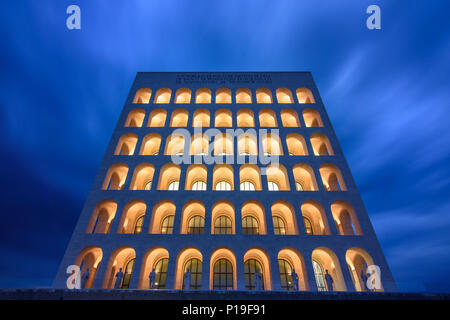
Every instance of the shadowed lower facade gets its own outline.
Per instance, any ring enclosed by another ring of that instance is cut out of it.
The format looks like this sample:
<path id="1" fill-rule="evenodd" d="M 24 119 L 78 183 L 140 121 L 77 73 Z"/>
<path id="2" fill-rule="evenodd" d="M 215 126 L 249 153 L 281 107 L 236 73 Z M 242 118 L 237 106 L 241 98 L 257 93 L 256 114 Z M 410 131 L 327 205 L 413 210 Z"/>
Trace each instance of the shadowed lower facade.
<path id="1" fill-rule="evenodd" d="M 396 286 L 311 74 L 307 72 L 163 73 L 144 72 L 137 74 L 54 282 L 54 288 L 65 288 L 68 275 L 65 270 L 71 265 L 79 265 L 83 275 L 88 268 L 90 276 L 83 281 L 84 288 L 149 289 L 150 272 L 154 272 L 154 289 L 225 290 L 257 290 L 257 273 L 261 274 L 262 289 L 276 291 L 368 291 L 364 275 L 368 266 L 375 265 L 380 268 L 381 287 L 374 291 L 397 291 Z M 327 273 L 334 279 L 331 284 L 326 278 Z M 116 276 L 121 269 L 124 277 Z M 188 270 L 190 280 L 185 279 Z"/>

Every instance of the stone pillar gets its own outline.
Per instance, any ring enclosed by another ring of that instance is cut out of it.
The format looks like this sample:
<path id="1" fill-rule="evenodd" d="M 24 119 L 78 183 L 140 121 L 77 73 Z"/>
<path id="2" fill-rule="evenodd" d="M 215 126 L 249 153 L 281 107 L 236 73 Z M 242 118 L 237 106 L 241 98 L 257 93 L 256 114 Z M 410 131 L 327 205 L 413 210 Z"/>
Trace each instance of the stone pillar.
<path id="1" fill-rule="evenodd" d="M 145 250 L 139 248 L 135 248 L 136 255 L 134 264 L 131 278 L 129 288 L 132 289 L 138 289 L 138 286 L 140 279 L 143 263 L 143 259 L 145 254 Z"/>
<path id="2" fill-rule="evenodd" d="M 244 263 L 244 256 L 245 252 L 242 250 L 237 250 L 235 251 L 236 263 L 236 270 L 237 290 L 242 291 L 246 290 L 245 282 Z"/>
<path id="3" fill-rule="evenodd" d="M 282 291 L 281 284 L 280 273 L 279 271 L 278 258 L 276 254 L 273 255 L 269 257 L 270 261 L 270 267 L 272 274 L 272 290 L 275 291 Z"/>
<path id="4" fill-rule="evenodd" d="M 106 272 L 114 249 L 109 247 L 105 247 L 107 248 L 102 248 L 103 254 L 102 260 L 99 265 L 97 269 L 97 273 L 95 279 L 93 283 L 92 288 L 99 289 L 103 287 L 103 283 L 105 280 L 107 284 L 110 277 L 110 275 L 106 275 Z M 106 276 L 108 279 L 105 279 Z"/>

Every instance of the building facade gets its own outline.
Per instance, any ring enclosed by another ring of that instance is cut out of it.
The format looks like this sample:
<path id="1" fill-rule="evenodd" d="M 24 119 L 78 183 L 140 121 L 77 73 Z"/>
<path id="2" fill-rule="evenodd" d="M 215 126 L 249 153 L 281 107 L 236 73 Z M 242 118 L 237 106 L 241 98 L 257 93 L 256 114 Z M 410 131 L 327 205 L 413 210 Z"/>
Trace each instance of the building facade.
<path id="1" fill-rule="evenodd" d="M 118 122 L 54 282 L 54 288 L 66 288 L 68 276 L 67 269 L 71 264 L 79 266 L 84 277 L 81 282 L 84 288 L 232 290 L 367 291 L 366 272 L 368 266 L 377 265 L 382 285 L 375 291 L 397 291 L 396 286 L 311 74 L 307 72 L 248 72 L 162 73 L 144 72 L 137 75 Z"/>

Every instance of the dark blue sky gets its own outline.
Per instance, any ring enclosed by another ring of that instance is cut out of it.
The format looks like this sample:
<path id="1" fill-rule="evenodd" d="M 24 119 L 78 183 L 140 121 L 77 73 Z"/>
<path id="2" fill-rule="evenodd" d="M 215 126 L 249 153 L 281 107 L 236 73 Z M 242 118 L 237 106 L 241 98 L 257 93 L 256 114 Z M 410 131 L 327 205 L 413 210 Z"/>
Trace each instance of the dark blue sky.
<path id="1" fill-rule="evenodd" d="M 24 0 L 3 2 L 0 12 L 0 154 L 1 163 L 0 287 L 39 287 L 51 284 L 137 71 L 312 71 L 314 77 L 395 278 L 403 290 L 427 290 L 450 291 L 450 191 L 450 80 L 450 1 L 324 1 L 244 1 L 175 1 Z M 370 31 L 365 27 L 366 9 L 369 4 L 379 4 L 382 11 L 382 30 Z M 79 4 L 82 12 L 82 31 L 69 31 L 66 27 L 66 9 L 69 4 Z"/>

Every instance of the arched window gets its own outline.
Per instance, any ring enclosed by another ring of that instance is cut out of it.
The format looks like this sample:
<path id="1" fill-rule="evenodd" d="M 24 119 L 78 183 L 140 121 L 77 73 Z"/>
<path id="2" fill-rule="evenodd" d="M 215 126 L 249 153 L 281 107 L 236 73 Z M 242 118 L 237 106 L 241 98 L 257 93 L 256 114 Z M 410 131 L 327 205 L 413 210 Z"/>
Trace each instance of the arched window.
<path id="1" fill-rule="evenodd" d="M 315 103 L 314 97 L 310 89 L 306 88 L 298 88 L 296 91 L 298 101 L 300 104 L 307 103 Z"/>
<path id="2" fill-rule="evenodd" d="M 221 181 L 216 184 L 215 189 L 217 191 L 231 191 L 231 186 L 228 182 L 224 181 Z"/>
<path id="3" fill-rule="evenodd" d="M 214 229 L 214 234 L 232 234 L 232 223 L 230 218 L 226 216 L 220 216 L 215 220 Z"/>
<path id="4" fill-rule="evenodd" d="M 137 91 L 133 101 L 134 104 L 138 103 L 139 104 L 148 104 L 150 100 L 151 94 L 151 89 L 147 88 L 142 88 Z"/>
<path id="5" fill-rule="evenodd" d="M 141 109 L 132 109 L 134 110 L 130 111 L 128 115 L 125 123 L 125 127 L 140 127 L 142 126 L 145 115 L 145 110 Z"/>
<path id="6" fill-rule="evenodd" d="M 284 235 L 286 234 L 286 230 L 285 223 L 282 218 L 277 216 L 273 216 L 273 220 L 274 234 L 277 235 Z"/>
<path id="7" fill-rule="evenodd" d="M 196 93 L 195 103 L 199 104 L 200 103 L 207 103 L 207 104 L 211 103 L 211 90 L 210 90 L 207 88 L 201 88 L 197 90 Z"/>
<path id="8" fill-rule="evenodd" d="M 156 92 L 154 100 L 154 103 L 159 104 L 167 104 L 170 102 L 171 94 L 172 91 L 170 89 L 166 88 L 161 88 Z"/>
<path id="9" fill-rule="evenodd" d="M 171 234 L 173 233 L 174 217 L 176 216 L 172 215 L 168 215 L 170 216 L 165 217 L 161 225 L 161 234 Z"/>
<path id="10" fill-rule="evenodd" d="M 275 182 L 269 181 L 268 182 L 268 190 L 271 191 L 279 191 L 279 187 Z"/>
<path id="11" fill-rule="evenodd" d="M 304 109 L 302 113 L 303 113 L 303 117 L 305 122 L 306 127 L 322 127 L 323 125 L 322 119 L 321 119 L 320 115 L 317 110 L 308 108 L 309 109 Z"/>
<path id="12" fill-rule="evenodd" d="M 309 219 L 305 217 L 303 217 L 303 218 L 305 229 L 306 234 L 311 235 L 313 235 L 313 230 L 312 225 Z"/>
<path id="13" fill-rule="evenodd" d="M 192 290 L 196 290 L 201 289 L 202 267 L 202 261 L 196 258 L 193 258 L 188 261 L 185 266 L 184 270 L 185 274 L 189 268 L 190 276 L 190 289 Z M 185 285 L 184 274 L 183 275 L 183 284 L 182 288 L 185 289 Z"/>
<path id="14" fill-rule="evenodd" d="M 191 190 L 196 191 L 206 191 L 206 187 L 207 187 L 206 183 L 202 181 L 197 181 L 193 183 Z"/>
<path id="15" fill-rule="evenodd" d="M 236 103 L 252 103 L 251 93 L 249 89 L 245 88 L 241 88 L 236 90 Z"/>
<path id="16" fill-rule="evenodd" d="M 252 290 L 256 289 L 256 283 L 255 274 L 257 270 L 261 275 L 261 280 L 263 285 L 263 289 L 264 289 L 264 285 L 263 272 L 261 265 L 256 259 L 248 259 L 244 264 L 245 283 L 247 291 L 248 290 Z"/>
<path id="17" fill-rule="evenodd" d="M 242 219 L 242 232 L 244 235 L 253 234 L 259 234 L 259 227 L 257 219 L 251 216 L 247 216 Z"/>
<path id="18" fill-rule="evenodd" d="M 233 290 L 233 268 L 231 262 L 226 259 L 222 258 L 215 262 L 213 270 L 213 290 Z"/>
<path id="19" fill-rule="evenodd" d="M 255 187 L 253 183 L 248 181 L 245 181 L 240 184 L 240 190 L 243 191 L 255 191 Z"/>
<path id="20" fill-rule="evenodd" d="M 325 280 L 323 270 L 319 263 L 314 260 L 312 260 L 315 277 L 318 290 L 319 291 L 327 291 L 326 285 L 325 284 Z"/>
<path id="21" fill-rule="evenodd" d="M 281 286 L 282 290 L 284 290 L 288 291 L 293 289 L 292 269 L 292 268 L 291 264 L 287 261 L 283 259 L 278 259 L 279 269 L 280 274 Z"/>
<path id="22" fill-rule="evenodd" d="M 217 90 L 216 89 L 216 94 L 215 103 L 218 104 L 227 103 L 231 103 L 231 90 L 226 88 L 221 88 Z"/>
<path id="23" fill-rule="evenodd" d="M 167 276 L 168 260 L 168 258 L 164 258 L 159 260 L 156 264 L 154 269 L 156 274 L 155 281 L 155 288 L 158 289 L 165 289 Z"/>
<path id="24" fill-rule="evenodd" d="M 189 220 L 188 229 L 188 234 L 203 234 L 204 232 L 204 223 L 205 221 L 203 217 L 198 215 L 193 217 Z"/>
<path id="25" fill-rule="evenodd" d="M 256 96 L 257 102 L 258 104 L 262 103 L 267 104 L 273 103 L 272 96 L 272 94 L 270 90 L 266 88 L 260 88 L 256 90 Z"/>
<path id="26" fill-rule="evenodd" d="M 129 289 L 130 282 L 134 264 L 135 260 L 133 257 L 127 264 L 125 268 L 124 273 L 123 279 L 121 287 L 123 289 Z"/>
<path id="27" fill-rule="evenodd" d="M 181 88 L 176 91 L 175 99 L 175 103 L 178 104 L 186 104 L 190 103 L 191 97 L 191 90 L 187 88 Z"/>
<path id="28" fill-rule="evenodd" d="M 293 103 L 293 99 L 292 94 L 290 90 L 286 88 L 279 88 L 276 90 L 276 94 L 278 103 Z"/>
<path id="29" fill-rule="evenodd" d="M 150 181 L 146 183 L 144 189 L 145 190 L 151 190 L 152 181 Z"/>
<path id="30" fill-rule="evenodd" d="M 168 187 L 168 190 L 173 191 L 175 191 L 179 189 L 179 181 L 173 181 L 175 182 L 171 182 Z"/>
<path id="31" fill-rule="evenodd" d="M 142 228 L 144 219 L 144 216 L 139 217 L 136 221 L 136 222 L 134 230 L 134 234 L 140 234 L 142 232 Z"/>

